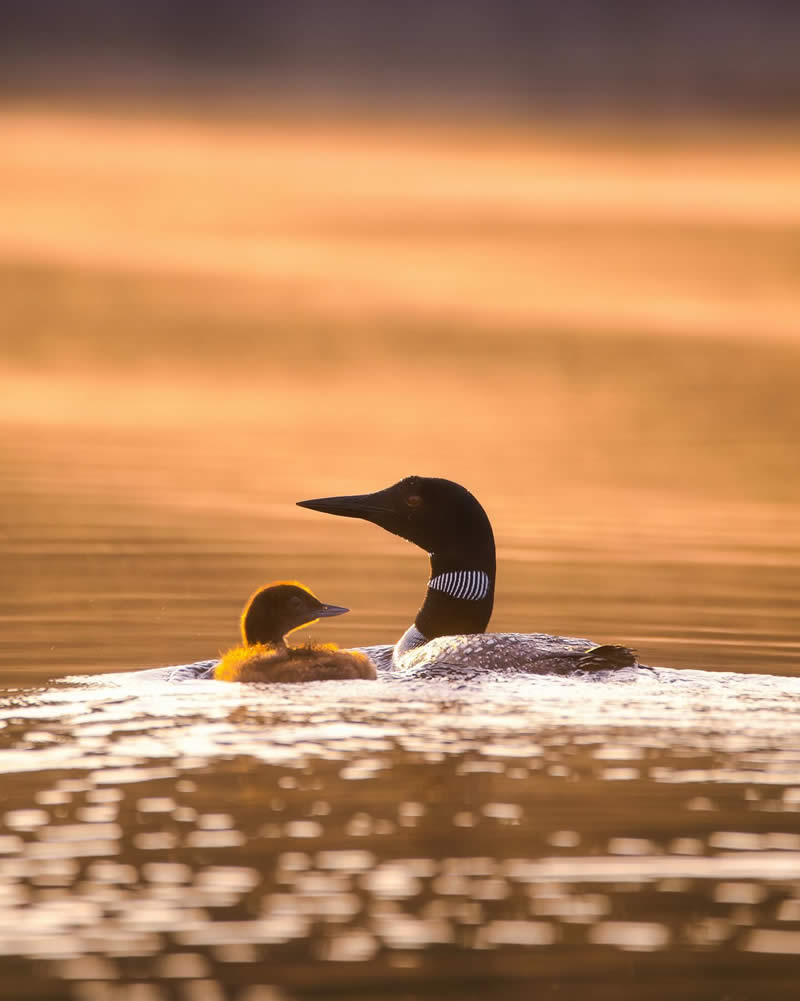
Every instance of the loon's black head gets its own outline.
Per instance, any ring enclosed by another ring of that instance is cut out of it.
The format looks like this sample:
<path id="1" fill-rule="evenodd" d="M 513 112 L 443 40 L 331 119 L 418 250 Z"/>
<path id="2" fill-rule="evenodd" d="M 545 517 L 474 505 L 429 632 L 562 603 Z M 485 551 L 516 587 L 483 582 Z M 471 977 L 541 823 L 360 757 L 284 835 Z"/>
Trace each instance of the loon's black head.
<path id="1" fill-rule="evenodd" d="M 483 508 L 470 492 L 458 484 L 445 479 L 411 476 L 383 490 L 371 494 L 324 498 L 299 502 L 300 506 L 328 513 L 367 520 L 419 546 L 430 555 L 431 573 L 425 600 L 415 619 L 417 634 L 429 639 L 439 636 L 483 632 L 488 624 L 493 607 L 495 576 L 495 546 L 490 522 Z"/>
<path id="2" fill-rule="evenodd" d="M 454 566 L 472 567 L 490 556 L 494 561 L 494 544 L 490 522 L 482 506 L 466 488 L 450 480 L 428 477 L 410 476 L 387 488 L 370 494 L 321 498 L 298 502 L 299 506 L 327 513 L 367 520 L 417 545 L 433 556 L 444 557 Z"/>
<path id="3" fill-rule="evenodd" d="M 261 643 L 280 645 L 285 635 L 320 618 L 341 615 L 350 609 L 320 602 L 310 590 L 297 582 L 278 582 L 258 590 L 248 601 L 241 618 L 242 637 L 246 645 Z"/>

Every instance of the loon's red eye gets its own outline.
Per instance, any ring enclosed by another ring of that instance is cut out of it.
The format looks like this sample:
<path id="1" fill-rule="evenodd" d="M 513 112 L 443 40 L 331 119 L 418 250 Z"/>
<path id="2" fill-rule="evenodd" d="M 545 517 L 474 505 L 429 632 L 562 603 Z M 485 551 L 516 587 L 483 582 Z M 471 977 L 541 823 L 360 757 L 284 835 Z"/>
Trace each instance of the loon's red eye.
<path id="1" fill-rule="evenodd" d="M 423 501 L 422 497 L 418 495 L 414 494 L 415 495 L 410 495 L 407 499 L 408 506 L 413 507 L 418 507 L 422 505 Z"/>

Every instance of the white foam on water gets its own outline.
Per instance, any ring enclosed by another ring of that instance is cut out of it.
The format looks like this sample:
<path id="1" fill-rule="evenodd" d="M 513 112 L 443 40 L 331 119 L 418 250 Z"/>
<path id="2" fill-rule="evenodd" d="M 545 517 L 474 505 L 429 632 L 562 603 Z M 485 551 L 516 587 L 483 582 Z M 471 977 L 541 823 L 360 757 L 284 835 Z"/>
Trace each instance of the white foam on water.
<path id="1" fill-rule="evenodd" d="M 566 677 L 483 674 L 478 679 L 420 680 L 384 676 L 376 681 L 321 682 L 296 685 L 226 684 L 206 679 L 173 684 L 156 671 L 69 678 L 52 688 L 15 692 L 0 703 L 0 719 L 44 723 L 61 738 L 58 743 L 0 749 L 0 772 L 30 771 L 58 767 L 124 768 L 165 757 L 207 761 L 217 755 L 248 754 L 262 761 L 285 762 L 359 750 L 385 750 L 393 741 L 410 750 L 450 754 L 479 746 L 483 754 L 526 747 L 542 728 L 567 727 L 574 734 L 590 732 L 609 737 L 623 729 L 627 747 L 654 739 L 733 751 L 766 746 L 782 752 L 800 737 L 800 679 L 763 675 L 646 668 Z M 783 783 L 795 772 L 800 784 L 800 752 L 774 764 Z"/>

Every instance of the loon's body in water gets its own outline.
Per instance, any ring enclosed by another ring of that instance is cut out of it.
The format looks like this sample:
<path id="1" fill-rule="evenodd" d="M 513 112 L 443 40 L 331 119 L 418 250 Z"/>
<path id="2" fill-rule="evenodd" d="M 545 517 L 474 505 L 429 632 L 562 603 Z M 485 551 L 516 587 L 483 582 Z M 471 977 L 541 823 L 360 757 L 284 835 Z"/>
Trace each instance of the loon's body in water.
<path id="1" fill-rule="evenodd" d="M 241 618 L 242 645 L 227 652 L 213 670 L 213 679 L 229 682 L 297 683 L 321 680 L 372 679 L 376 677 L 375 669 L 366 655 L 357 651 L 339 650 L 334 644 L 308 644 L 297 647 L 287 647 L 285 640 L 286 635 L 321 618 L 341 615 L 347 612 L 347 608 L 321 603 L 309 589 L 297 582 L 278 582 L 259 590 L 249 599 Z"/>
<path id="2" fill-rule="evenodd" d="M 540 634 L 485 633 L 493 608 L 496 568 L 494 536 L 487 514 L 474 496 L 462 486 L 446 479 L 412 476 L 373 494 L 321 498 L 299 502 L 299 506 L 330 514 L 365 519 L 417 545 L 429 554 L 431 569 L 426 596 L 412 624 L 394 648 L 391 663 L 394 668 L 414 671 L 415 676 L 429 672 L 437 674 L 457 667 L 460 676 L 466 671 L 509 670 L 531 673 L 569 673 L 576 670 L 614 670 L 638 665 L 634 652 L 622 646 L 594 644 L 589 640 Z M 388 659 L 382 647 L 364 649 L 380 666 Z"/>

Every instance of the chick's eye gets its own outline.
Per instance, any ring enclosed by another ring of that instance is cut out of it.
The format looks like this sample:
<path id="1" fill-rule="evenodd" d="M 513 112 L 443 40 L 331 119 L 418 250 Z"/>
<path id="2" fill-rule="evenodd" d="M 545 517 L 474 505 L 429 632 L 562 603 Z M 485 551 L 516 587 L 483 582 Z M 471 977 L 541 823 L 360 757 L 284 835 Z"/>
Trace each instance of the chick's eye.
<path id="1" fill-rule="evenodd" d="M 422 497 L 418 495 L 414 494 L 407 497 L 407 503 L 409 507 L 415 508 L 421 506 L 423 502 Z"/>
<path id="2" fill-rule="evenodd" d="M 295 596 L 290 599 L 290 606 L 294 609 L 298 609 L 301 605 L 301 598 Z"/>

